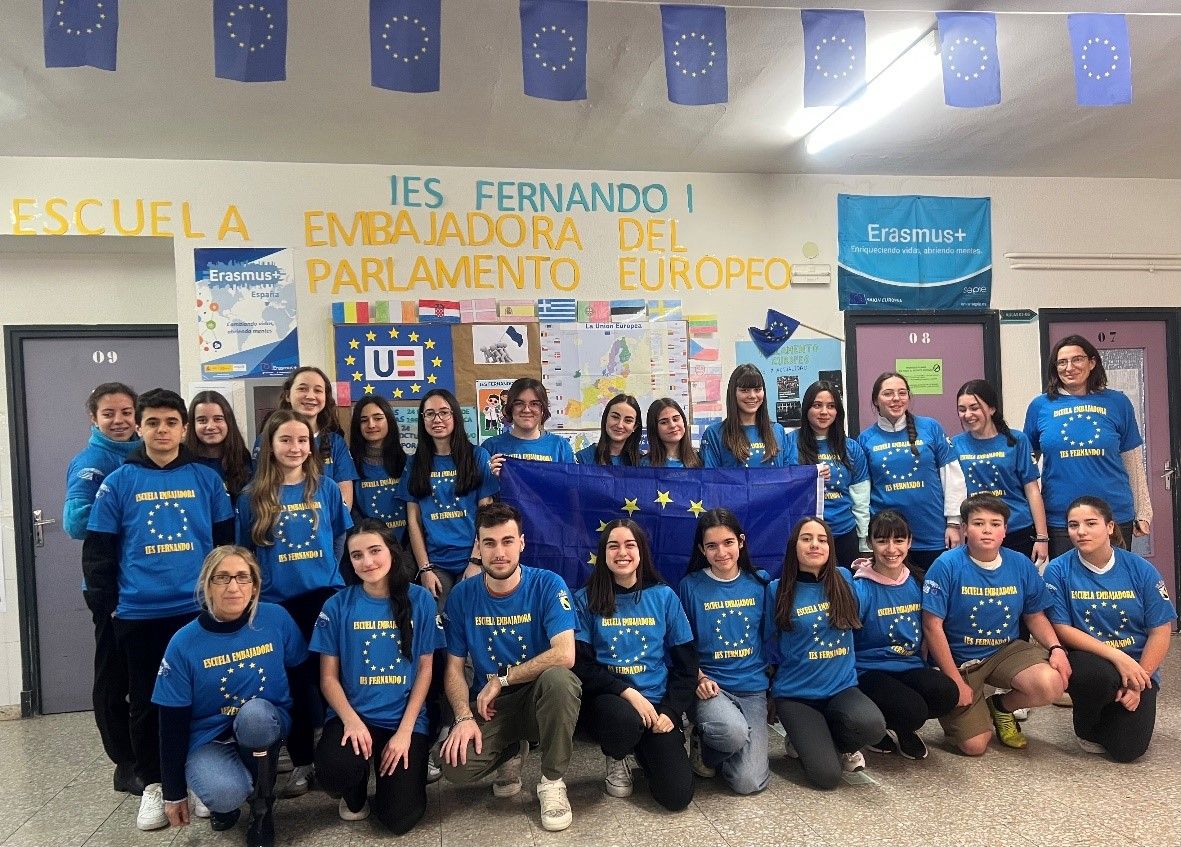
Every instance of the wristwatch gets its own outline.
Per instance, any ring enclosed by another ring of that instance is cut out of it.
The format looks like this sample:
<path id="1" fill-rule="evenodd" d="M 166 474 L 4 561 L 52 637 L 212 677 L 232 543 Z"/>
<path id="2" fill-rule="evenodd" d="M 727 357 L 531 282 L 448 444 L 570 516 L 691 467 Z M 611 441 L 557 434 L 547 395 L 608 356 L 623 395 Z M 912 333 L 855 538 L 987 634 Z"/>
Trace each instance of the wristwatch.
<path id="1" fill-rule="evenodd" d="M 503 689 L 509 687 L 509 666 L 505 665 L 498 668 L 497 678 Z"/>

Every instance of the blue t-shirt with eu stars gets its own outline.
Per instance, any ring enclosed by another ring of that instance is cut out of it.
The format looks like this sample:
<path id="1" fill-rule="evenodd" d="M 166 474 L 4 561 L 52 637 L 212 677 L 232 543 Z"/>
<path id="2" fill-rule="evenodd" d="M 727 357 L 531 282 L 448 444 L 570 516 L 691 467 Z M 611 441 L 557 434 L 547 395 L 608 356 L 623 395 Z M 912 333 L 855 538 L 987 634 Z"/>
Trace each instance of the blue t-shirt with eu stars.
<path id="1" fill-rule="evenodd" d="M 544 432 L 537 439 L 521 439 L 510 432 L 506 432 L 483 441 L 480 446 L 486 450 L 490 456 L 501 455 L 535 461 L 545 461 L 565 463 L 575 463 L 574 453 L 569 441 L 553 433 Z"/>
<path id="2" fill-rule="evenodd" d="M 764 651 L 765 631 L 765 608 L 769 600 L 767 593 L 769 578 L 765 571 L 759 571 L 765 583 L 746 571 L 740 570 L 738 576 L 728 582 L 712 577 L 708 567 L 687 574 L 679 584 L 678 594 L 696 640 L 700 670 L 727 692 L 740 694 L 766 691 L 768 683 L 766 672 L 767 663 Z"/>
<path id="3" fill-rule="evenodd" d="M 411 607 L 411 660 L 402 653 L 402 633 L 393 617 L 389 598 L 375 598 L 366 593 L 362 585 L 350 586 L 327 600 L 317 619 L 309 648 L 312 652 L 338 657 L 340 664 L 340 682 L 350 706 L 367 722 L 396 732 L 400 727 L 418 671 L 418 661 L 422 656 L 432 654 L 438 645 L 438 628 L 436 624 L 436 603 L 430 592 L 412 583 L 408 588 Z M 426 734 L 428 730 L 425 702 L 415 721 L 414 732 Z M 329 717 L 336 713 L 329 707 Z"/>
<path id="4" fill-rule="evenodd" d="M 853 633 L 857 672 L 861 673 L 871 670 L 898 672 L 925 667 L 920 653 L 922 637 L 922 593 L 919 585 L 910 574 L 901 585 L 884 585 L 869 578 L 854 575 L 853 586 L 859 605 L 859 615 L 862 627 Z"/>
<path id="5" fill-rule="evenodd" d="M 827 438 L 817 438 L 817 461 L 830 467 L 830 474 L 824 485 L 824 518 L 829 524 L 834 534 L 841 535 L 854 531 L 857 527 L 852 508 L 853 504 L 849 490 L 851 486 L 869 479 L 869 472 L 864 450 L 856 439 L 846 438 L 845 447 L 851 467 L 846 465 L 829 446 Z M 788 434 L 787 466 L 800 464 L 799 451 L 799 435 L 798 430 Z"/>
<path id="6" fill-rule="evenodd" d="M 785 467 L 789 464 L 786 459 L 788 451 L 786 430 L 777 422 L 771 421 L 771 427 L 779 450 L 772 461 L 764 462 L 766 447 L 756 424 L 742 427 L 750 445 L 750 454 L 745 463 L 739 463 L 736 457 L 725 445 L 723 435 L 724 421 L 714 423 L 707 428 L 701 440 L 701 454 L 704 467 L 711 468 L 739 468 Z"/>
<path id="7" fill-rule="evenodd" d="M 771 685 L 772 697 L 811 700 L 826 699 L 857 685 L 853 635 L 852 631 L 833 627 L 829 619 L 830 603 L 821 582 L 799 579 L 796 584 L 791 615 L 793 626 L 789 631 L 779 630 L 774 622 L 776 597 L 780 580 L 773 581 L 768 588 L 767 627 L 773 638 L 774 662 L 778 663 Z M 837 567 L 837 572 L 847 581 L 852 580 L 847 569 Z"/>
<path id="8" fill-rule="evenodd" d="M 1008 522 L 1009 531 L 1031 527 L 1034 522 L 1024 487 L 1040 477 L 1039 471 L 1032 459 L 1030 444 L 1026 436 L 1021 431 L 1011 431 L 1015 443 L 1011 445 L 1003 434 L 981 440 L 966 432 L 956 435 L 952 440 L 964 474 L 967 496 L 986 494 L 1000 498 L 1009 508 L 1011 513 Z"/>
<path id="9" fill-rule="evenodd" d="M 383 464 L 379 462 L 362 461 L 359 480 L 354 485 L 354 506 L 363 517 L 379 521 L 394 532 L 398 539 L 403 538 L 407 522 L 406 504 L 395 495 L 401 477 L 391 477 Z"/>

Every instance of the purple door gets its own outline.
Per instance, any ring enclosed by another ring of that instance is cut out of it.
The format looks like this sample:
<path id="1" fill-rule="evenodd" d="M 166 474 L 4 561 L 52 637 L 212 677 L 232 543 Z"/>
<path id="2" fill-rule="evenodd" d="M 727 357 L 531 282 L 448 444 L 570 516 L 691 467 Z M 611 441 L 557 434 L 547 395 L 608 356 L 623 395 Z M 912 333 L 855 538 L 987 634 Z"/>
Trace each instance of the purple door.
<path id="1" fill-rule="evenodd" d="M 1169 355 L 1166 320 L 1070 321 L 1049 319 L 1047 323 L 1050 346 L 1067 335 L 1078 334 L 1090 340 L 1100 352 L 1108 378 L 1108 387 L 1124 392 L 1131 400 L 1145 445 L 1147 479 L 1154 515 L 1151 535 L 1133 540 L 1133 550 L 1152 562 L 1165 580 L 1175 606 L 1177 593 L 1173 501 L 1172 493 L 1166 486 L 1165 473 L 1171 466 L 1171 406 L 1169 400 L 1169 367 L 1178 357 Z"/>

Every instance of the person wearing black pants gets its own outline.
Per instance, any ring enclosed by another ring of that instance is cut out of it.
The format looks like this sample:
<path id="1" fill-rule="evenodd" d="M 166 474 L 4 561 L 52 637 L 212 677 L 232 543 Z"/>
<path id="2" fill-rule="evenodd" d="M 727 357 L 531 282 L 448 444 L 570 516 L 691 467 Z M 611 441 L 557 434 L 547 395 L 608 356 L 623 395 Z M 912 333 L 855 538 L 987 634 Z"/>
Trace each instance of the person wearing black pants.
<path id="1" fill-rule="evenodd" d="M 1119 763 L 1134 762 L 1146 752 L 1154 732 L 1159 685 L 1151 684 L 1138 692 L 1138 705 L 1131 711 L 1117 699 L 1123 685 L 1119 672 L 1112 663 L 1091 653 L 1080 650 L 1071 650 L 1067 653 L 1073 670 L 1068 690 L 1073 700 L 1073 725 L 1076 738 L 1098 745 Z"/>
<path id="2" fill-rule="evenodd" d="M 959 692 L 948 678 L 936 669 L 921 667 L 902 671 L 869 670 L 858 675 L 858 687 L 880 710 L 886 722 L 888 740 L 894 742 L 883 747 L 873 743 L 869 747 L 878 752 L 898 752 L 906 759 L 924 759 L 928 755 L 925 744 L 916 732 L 926 721 L 944 716 L 955 708 Z"/>
<path id="3" fill-rule="evenodd" d="M 342 801 L 341 817 L 350 820 L 366 816 L 369 809 L 383 825 L 396 835 L 408 833 L 425 813 L 427 803 L 426 772 L 431 743 L 430 737 L 424 733 L 412 733 L 407 766 L 398 767 L 388 773 L 382 773 L 381 754 L 395 734 L 393 730 L 363 721 L 376 755 L 369 758 L 355 752 L 351 744 L 342 744 L 345 728 L 340 718 L 334 717 L 327 722 L 316 750 L 315 764 L 318 784 L 331 796 L 339 796 Z M 378 769 L 375 792 L 371 800 L 366 796 L 370 767 Z"/>
<path id="4" fill-rule="evenodd" d="M 135 774 L 135 758 L 130 735 L 130 716 L 127 696 L 129 683 L 126 659 L 118 648 L 113 617 L 96 606 L 91 608 L 95 634 L 94 672 L 92 695 L 95 720 L 105 752 L 116 765 L 113 788 L 138 796 L 142 795 L 144 785 Z M 91 607 L 91 600 L 87 598 L 87 606 Z"/>
<path id="5" fill-rule="evenodd" d="M 319 687 L 319 657 L 313 651 L 304 662 L 288 670 L 288 678 L 293 697 L 291 730 L 285 742 L 293 764 L 297 767 L 312 764 L 314 757 L 314 731 L 324 723 L 325 711 Z M 292 617 L 304 638 L 310 643 L 315 629 L 318 617 L 325 603 L 338 592 L 334 588 L 321 588 L 283 601 L 279 603 Z M 289 796 L 292 790 L 286 785 L 281 793 Z"/>

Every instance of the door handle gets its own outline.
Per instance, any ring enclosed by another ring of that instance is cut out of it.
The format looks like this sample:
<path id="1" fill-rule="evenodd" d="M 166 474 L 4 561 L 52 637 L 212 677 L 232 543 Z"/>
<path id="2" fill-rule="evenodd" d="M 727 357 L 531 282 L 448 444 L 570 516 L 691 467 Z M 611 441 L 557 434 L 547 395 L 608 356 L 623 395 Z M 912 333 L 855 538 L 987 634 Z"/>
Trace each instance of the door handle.
<path id="1" fill-rule="evenodd" d="M 44 518 L 42 509 L 35 509 L 32 514 L 33 520 L 34 542 L 36 547 L 44 547 L 44 526 L 51 525 L 56 523 L 56 519 L 48 518 Z"/>
<path id="2" fill-rule="evenodd" d="M 1163 480 L 1167 491 L 1173 491 L 1179 468 L 1173 465 L 1171 459 L 1166 459 L 1163 468 L 1164 472 L 1160 475 Z"/>

